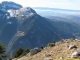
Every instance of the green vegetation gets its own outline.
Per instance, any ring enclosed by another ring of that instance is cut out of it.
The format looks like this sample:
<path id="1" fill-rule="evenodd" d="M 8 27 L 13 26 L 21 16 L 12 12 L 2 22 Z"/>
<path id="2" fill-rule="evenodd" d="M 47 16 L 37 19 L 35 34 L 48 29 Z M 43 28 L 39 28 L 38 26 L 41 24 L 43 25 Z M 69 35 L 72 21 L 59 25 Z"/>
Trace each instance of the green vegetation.
<path id="1" fill-rule="evenodd" d="M 55 41 L 53 40 L 52 42 L 47 45 L 50 47 L 56 46 L 55 45 Z"/>
<path id="2" fill-rule="evenodd" d="M 20 48 L 17 49 L 13 57 L 14 58 L 16 58 L 23 54 L 24 50 L 21 46 Z"/>
<path id="3" fill-rule="evenodd" d="M 4 43 L 0 42 L 0 60 L 2 60 L 2 58 L 7 58 L 8 56 L 8 54 L 5 54 L 6 50 L 6 47 L 2 44 Z"/>
<path id="4" fill-rule="evenodd" d="M 28 49 L 25 49 L 27 50 L 23 52 L 19 57 L 19 58 L 23 56 L 24 56 L 30 52 L 30 51 L 29 47 Z"/>
<path id="5" fill-rule="evenodd" d="M 21 47 L 17 49 L 13 57 L 14 58 L 19 58 L 26 55 L 26 54 L 30 52 L 30 49 L 26 49 L 24 52 L 24 49 Z"/>
<path id="6" fill-rule="evenodd" d="M 61 58 L 57 59 L 53 59 L 56 60 L 80 60 L 80 59 L 70 58 L 66 58 L 60 59 Z"/>
<path id="7" fill-rule="evenodd" d="M 54 39 L 51 43 L 55 43 Z"/>

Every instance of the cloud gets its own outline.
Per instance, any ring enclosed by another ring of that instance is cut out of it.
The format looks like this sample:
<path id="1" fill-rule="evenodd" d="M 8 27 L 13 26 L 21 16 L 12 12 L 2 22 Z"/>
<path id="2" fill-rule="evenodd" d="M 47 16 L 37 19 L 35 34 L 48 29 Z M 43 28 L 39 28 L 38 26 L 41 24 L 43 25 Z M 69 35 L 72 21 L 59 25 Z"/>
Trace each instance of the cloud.
<path id="1" fill-rule="evenodd" d="M 9 1 L 13 1 L 20 4 L 24 6 L 35 7 L 47 7 L 56 8 L 69 9 L 80 10 L 80 0 L 19 0 L 21 1 L 17 0 L 6 0 Z M 0 2 L 2 1 L 4 0 L 0 0 Z"/>

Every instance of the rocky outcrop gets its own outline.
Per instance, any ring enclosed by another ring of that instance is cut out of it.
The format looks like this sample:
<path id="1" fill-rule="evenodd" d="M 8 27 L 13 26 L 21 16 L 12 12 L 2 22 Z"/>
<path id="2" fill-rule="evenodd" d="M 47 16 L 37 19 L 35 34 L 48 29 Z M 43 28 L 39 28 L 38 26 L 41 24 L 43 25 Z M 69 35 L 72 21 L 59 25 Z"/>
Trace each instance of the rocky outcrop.
<path id="1" fill-rule="evenodd" d="M 44 60 L 54 60 L 51 58 L 44 58 Z"/>
<path id="2" fill-rule="evenodd" d="M 31 49 L 29 53 L 26 55 L 29 56 L 36 54 L 42 50 L 39 48 L 33 48 L 35 49 Z"/>
<path id="3" fill-rule="evenodd" d="M 71 45 L 70 44 L 69 49 L 77 48 L 77 46 L 75 45 Z"/>
<path id="4" fill-rule="evenodd" d="M 50 57 L 52 55 L 48 53 L 49 54 L 45 54 L 45 57 Z"/>
<path id="5" fill-rule="evenodd" d="M 80 50 L 77 50 L 73 52 L 71 56 L 71 58 L 76 58 L 80 56 Z"/>
<path id="6" fill-rule="evenodd" d="M 15 59 L 11 59 L 13 60 L 17 60 L 17 58 L 13 58 Z"/>

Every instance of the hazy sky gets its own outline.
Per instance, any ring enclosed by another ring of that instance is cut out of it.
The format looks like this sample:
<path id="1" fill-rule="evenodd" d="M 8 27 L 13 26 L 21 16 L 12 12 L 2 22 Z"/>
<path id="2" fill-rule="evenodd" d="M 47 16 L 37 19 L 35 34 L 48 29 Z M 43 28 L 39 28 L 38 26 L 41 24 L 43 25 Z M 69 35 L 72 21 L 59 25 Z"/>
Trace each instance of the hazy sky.
<path id="1" fill-rule="evenodd" d="M 69 9 L 80 10 L 80 0 L 0 0 L 0 2 L 5 1 L 12 1 L 20 4 L 25 7 L 27 6 L 30 7 L 47 7 L 56 8 Z"/>

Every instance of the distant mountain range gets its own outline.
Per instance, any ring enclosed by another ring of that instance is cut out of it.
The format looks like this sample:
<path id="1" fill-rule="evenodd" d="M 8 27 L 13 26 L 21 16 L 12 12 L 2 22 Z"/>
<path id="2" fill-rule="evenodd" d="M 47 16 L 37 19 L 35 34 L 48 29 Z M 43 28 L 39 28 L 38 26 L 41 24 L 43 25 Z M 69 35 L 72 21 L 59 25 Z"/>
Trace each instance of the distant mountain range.
<path id="1" fill-rule="evenodd" d="M 0 4 L 0 8 L 1 6 L 0 11 L 0 41 L 2 41 L 7 47 L 7 53 L 11 53 L 12 54 L 18 47 L 22 46 L 24 49 L 29 48 L 40 47 L 43 43 L 44 47 L 45 45 L 53 40 L 58 41 L 61 39 L 67 38 L 65 39 L 71 38 L 75 33 L 76 37 L 79 37 L 80 35 L 80 25 L 79 23 L 80 17 L 77 18 L 77 17 L 70 15 L 68 16 L 74 17 L 72 18 L 69 17 L 69 19 L 67 14 L 67 17 L 65 14 L 66 18 L 64 18 L 57 16 L 53 16 L 49 15 L 51 16 L 48 15 L 44 17 L 43 17 L 34 10 L 33 9 L 29 7 L 25 7 L 25 8 L 20 5 L 13 2 L 4 2 Z M 47 13 L 42 13 L 45 14 Z"/>
<path id="2" fill-rule="evenodd" d="M 63 17 L 69 15 L 80 15 L 80 10 L 72 10 L 66 9 L 54 8 L 42 7 L 33 7 L 33 8 L 36 12 L 42 16 L 46 17 L 47 16 L 56 16 Z M 45 15 L 45 13 L 46 13 L 46 14 Z"/>
<path id="3" fill-rule="evenodd" d="M 47 10 L 57 10 L 61 11 L 59 10 L 64 11 L 69 11 L 74 12 L 72 11 L 76 12 L 80 12 L 80 10 L 75 10 L 65 9 L 55 8 L 43 7 L 33 7 L 31 8 L 36 9 Z"/>

